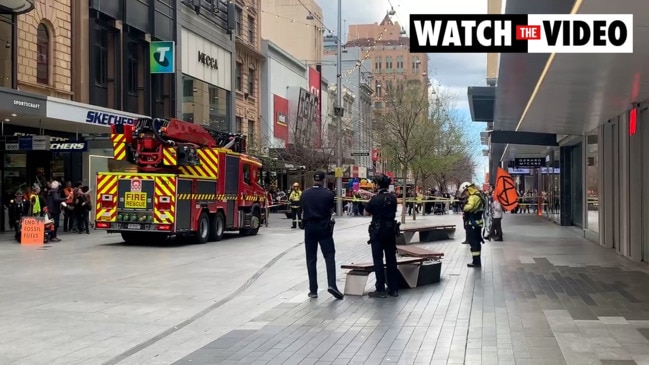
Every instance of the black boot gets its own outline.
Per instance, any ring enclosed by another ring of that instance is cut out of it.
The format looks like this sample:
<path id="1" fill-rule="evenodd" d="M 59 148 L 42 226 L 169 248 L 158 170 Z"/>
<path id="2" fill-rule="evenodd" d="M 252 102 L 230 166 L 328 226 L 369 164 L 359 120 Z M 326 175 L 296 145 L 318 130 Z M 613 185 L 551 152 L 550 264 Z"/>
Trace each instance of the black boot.
<path id="1" fill-rule="evenodd" d="M 296 227 L 296 223 L 294 221 L 291 227 L 293 229 L 297 228 Z"/>
<path id="2" fill-rule="evenodd" d="M 473 258 L 472 263 L 467 264 L 467 267 L 474 268 L 480 268 L 481 266 L 481 256 L 479 255 L 477 256 L 473 256 Z"/>

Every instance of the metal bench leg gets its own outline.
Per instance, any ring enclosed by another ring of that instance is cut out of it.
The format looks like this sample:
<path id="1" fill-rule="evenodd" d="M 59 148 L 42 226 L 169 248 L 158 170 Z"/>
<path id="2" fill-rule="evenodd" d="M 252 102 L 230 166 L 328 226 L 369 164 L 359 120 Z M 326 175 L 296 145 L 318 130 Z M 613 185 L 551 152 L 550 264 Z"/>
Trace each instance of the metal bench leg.
<path id="1" fill-rule="evenodd" d="M 403 244 L 410 244 L 412 241 L 415 232 L 407 231 L 402 233 L 404 242 L 406 242 Z"/>
<path id="2" fill-rule="evenodd" d="M 359 296 L 363 296 L 368 279 L 370 273 L 365 271 L 351 270 L 346 274 L 346 279 L 345 283 L 344 292 L 345 295 Z"/>
<path id="3" fill-rule="evenodd" d="M 418 277 L 419 279 L 420 264 L 403 264 L 398 266 L 398 270 L 404 280 L 411 289 L 417 287 Z"/>

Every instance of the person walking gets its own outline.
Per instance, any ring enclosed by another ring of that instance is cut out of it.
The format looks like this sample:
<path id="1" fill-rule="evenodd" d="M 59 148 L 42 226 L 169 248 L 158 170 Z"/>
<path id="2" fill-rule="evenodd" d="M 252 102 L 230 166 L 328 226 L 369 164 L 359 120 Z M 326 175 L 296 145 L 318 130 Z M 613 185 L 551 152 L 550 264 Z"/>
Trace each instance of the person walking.
<path id="1" fill-rule="evenodd" d="M 371 297 L 378 298 L 386 298 L 388 294 L 393 297 L 398 297 L 398 285 L 399 281 L 396 254 L 397 250 L 396 243 L 396 238 L 398 231 L 399 224 L 395 220 L 398 202 L 397 197 L 393 194 L 388 192 L 391 180 L 388 176 L 381 174 L 375 177 L 374 181 L 378 188 L 377 194 L 373 196 L 367 204 L 365 208 L 366 215 L 372 215 L 372 220 L 368 230 L 370 234 L 370 239 L 368 242 L 371 246 L 376 282 L 376 290 L 367 294 Z M 383 257 L 385 253 L 385 268 L 384 266 Z M 387 272 L 387 291 L 386 288 L 386 270 Z"/>
<path id="2" fill-rule="evenodd" d="M 325 172 L 316 172 L 313 177 L 314 181 L 314 186 L 303 192 L 301 198 L 304 228 L 305 228 L 305 246 L 307 270 L 309 281 L 309 291 L 308 296 L 311 298 L 318 298 L 317 265 L 317 251 L 319 243 L 325 261 L 328 285 L 328 292 L 337 299 L 343 299 L 343 294 L 338 290 L 336 281 L 335 246 L 333 238 L 333 229 L 335 222 L 332 217 L 335 207 L 335 196 L 331 191 L 323 187 L 326 176 Z"/>

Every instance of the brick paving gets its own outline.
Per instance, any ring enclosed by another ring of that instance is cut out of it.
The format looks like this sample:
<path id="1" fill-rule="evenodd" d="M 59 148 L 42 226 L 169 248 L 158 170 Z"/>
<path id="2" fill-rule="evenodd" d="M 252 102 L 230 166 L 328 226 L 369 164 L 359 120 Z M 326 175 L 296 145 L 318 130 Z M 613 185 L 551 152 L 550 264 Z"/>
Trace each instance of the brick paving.
<path id="1" fill-rule="evenodd" d="M 152 243 L 138 246 L 121 245 L 116 237 L 99 234 L 62 236 L 65 241 L 48 247 L 30 248 L 8 243 L 0 245 L 0 357 L 0 364 L 479 364 L 649 364 L 649 294 L 646 289 L 648 267 L 642 263 L 634 263 L 576 236 L 574 230 L 558 227 L 536 216 L 507 216 L 504 221 L 505 241 L 484 244 L 484 267 L 480 270 L 467 269 L 469 254 L 460 229 L 455 240 L 419 245 L 444 254 L 441 283 L 400 292 L 400 298 L 375 299 L 348 296 L 342 301 L 335 301 L 322 289 L 319 299 L 309 300 L 301 232 L 289 229 L 287 221 L 276 216 L 260 235 L 201 245 L 178 246 Z M 371 260 L 366 228 L 367 218 L 341 218 L 336 228 L 337 264 Z M 461 224 L 458 216 L 419 217 L 417 224 Z M 324 263 L 319 259 L 319 280 L 324 289 Z M 339 287 L 344 287 L 344 271 L 338 270 Z"/>
<path id="2" fill-rule="evenodd" d="M 400 298 L 374 299 L 366 297 L 348 297 L 343 301 L 334 301 L 328 298 L 281 303 L 249 322 L 261 324 L 259 329 L 234 329 L 174 363 L 177 364 L 525 364 L 649 364 L 649 294 L 646 290 L 647 275 L 646 266 L 626 262 L 613 252 L 576 238 L 570 232 L 534 217 L 511 216 L 505 229 L 507 241 L 485 245 L 485 266 L 480 272 L 465 268 L 468 258 L 465 247 L 456 241 L 421 245 L 445 253 L 442 283 L 401 292 Z"/>

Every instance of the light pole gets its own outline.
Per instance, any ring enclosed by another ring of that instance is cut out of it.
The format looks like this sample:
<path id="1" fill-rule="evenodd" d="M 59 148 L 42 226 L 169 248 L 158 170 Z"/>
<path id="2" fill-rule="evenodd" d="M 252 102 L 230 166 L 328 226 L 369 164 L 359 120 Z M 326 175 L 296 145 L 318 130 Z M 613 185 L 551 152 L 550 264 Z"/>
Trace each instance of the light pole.
<path id="1" fill-rule="evenodd" d="M 338 0 L 337 34 L 338 41 L 337 44 L 337 67 L 336 106 L 335 111 L 337 136 L 336 151 L 336 203 L 336 215 L 341 217 L 343 212 L 342 189 L 342 117 L 344 112 L 342 100 L 342 0 Z"/>

